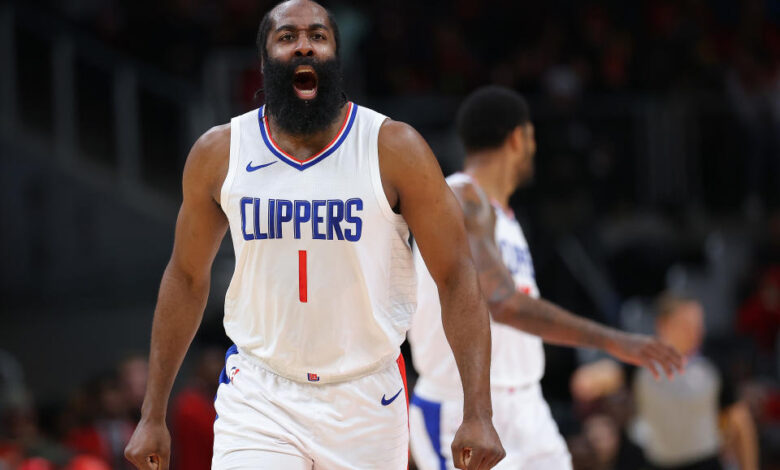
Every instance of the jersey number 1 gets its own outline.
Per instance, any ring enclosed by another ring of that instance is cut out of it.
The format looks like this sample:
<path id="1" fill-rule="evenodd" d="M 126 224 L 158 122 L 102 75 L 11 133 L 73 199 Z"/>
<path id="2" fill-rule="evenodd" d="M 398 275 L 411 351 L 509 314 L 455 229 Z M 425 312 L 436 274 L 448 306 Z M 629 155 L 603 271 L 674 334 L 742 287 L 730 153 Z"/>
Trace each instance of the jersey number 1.
<path id="1" fill-rule="evenodd" d="M 307 303 L 307 252 L 304 250 L 298 250 L 299 272 L 299 298 L 300 302 Z"/>

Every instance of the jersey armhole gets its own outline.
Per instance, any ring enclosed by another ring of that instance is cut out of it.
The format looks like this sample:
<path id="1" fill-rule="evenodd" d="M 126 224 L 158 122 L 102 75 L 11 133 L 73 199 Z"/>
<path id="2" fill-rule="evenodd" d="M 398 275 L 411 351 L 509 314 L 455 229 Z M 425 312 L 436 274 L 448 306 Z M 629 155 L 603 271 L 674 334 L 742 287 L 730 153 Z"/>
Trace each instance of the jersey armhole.
<path id="1" fill-rule="evenodd" d="M 383 187 L 379 162 L 378 142 L 378 138 L 380 130 L 385 121 L 390 118 L 378 114 L 374 118 L 371 127 L 369 141 L 369 161 L 371 181 L 377 201 L 382 213 L 386 219 L 393 223 L 398 224 L 405 223 L 403 216 L 394 212 L 388 201 Z"/>
<path id="2" fill-rule="evenodd" d="M 229 206 L 229 199 L 238 163 L 240 151 L 240 117 L 235 117 L 231 119 L 230 132 L 230 144 L 228 170 L 220 192 L 220 204 L 226 214 L 228 212 L 225 208 Z"/>

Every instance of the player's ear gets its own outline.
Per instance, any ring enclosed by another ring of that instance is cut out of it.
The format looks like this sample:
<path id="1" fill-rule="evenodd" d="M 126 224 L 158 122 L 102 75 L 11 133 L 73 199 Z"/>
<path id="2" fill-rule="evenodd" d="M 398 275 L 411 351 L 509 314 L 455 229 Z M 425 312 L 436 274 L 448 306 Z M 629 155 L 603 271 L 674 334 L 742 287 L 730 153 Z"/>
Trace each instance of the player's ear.
<path id="1" fill-rule="evenodd" d="M 522 125 L 518 125 L 511 131 L 507 138 L 507 143 L 513 151 L 517 151 L 524 148 L 525 140 L 526 139 L 523 127 Z"/>

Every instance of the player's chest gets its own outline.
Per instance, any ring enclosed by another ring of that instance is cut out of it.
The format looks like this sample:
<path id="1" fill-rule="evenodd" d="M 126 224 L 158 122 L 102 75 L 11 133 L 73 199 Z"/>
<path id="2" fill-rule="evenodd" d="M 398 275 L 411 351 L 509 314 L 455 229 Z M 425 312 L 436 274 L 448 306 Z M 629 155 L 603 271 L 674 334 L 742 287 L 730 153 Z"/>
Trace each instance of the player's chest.
<path id="1" fill-rule="evenodd" d="M 360 166 L 334 158 L 302 171 L 291 167 L 283 162 L 260 154 L 239 167 L 229 191 L 228 199 L 232 206 L 228 210 L 232 228 L 240 232 L 245 241 L 298 239 L 359 241 L 365 223 L 376 218 L 377 209 L 372 185 L 368 176 L 360 171 Z"/>
<path id="2" fill-rule="evenodd" d="M 495 240 L 500 252 L 505 265 L 515 278 L 535 278 L 535 273 L 533 263 L 529 247 L 521 228 L 515 219 L 501 216 L 497 218 L 495 229 Z"/>

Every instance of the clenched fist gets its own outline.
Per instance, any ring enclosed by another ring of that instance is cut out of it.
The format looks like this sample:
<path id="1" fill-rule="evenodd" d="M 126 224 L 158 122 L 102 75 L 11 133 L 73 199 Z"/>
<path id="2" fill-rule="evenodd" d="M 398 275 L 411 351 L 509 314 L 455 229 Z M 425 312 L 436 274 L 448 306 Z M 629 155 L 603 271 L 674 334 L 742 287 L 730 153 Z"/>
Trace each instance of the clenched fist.
<path id="1" fill-rule="evenodd" d="M 128 444 L 125 449 L 125 456 L 138 470 L 168 470 L 169 466 L 171 441 L 170 435 L 164 420 L 149 420 L 142 418 L 135 430 Z"/>
<path id="2" fill-rule="evenodd" d="M 456 468 L 464 470 L 489 470 L 505 457 L 505 453 L 497 433 L 494 429 L 491 418 L 464 418 L 463 422 L 457 432 L 452 444 L 453 461 Z"/>

